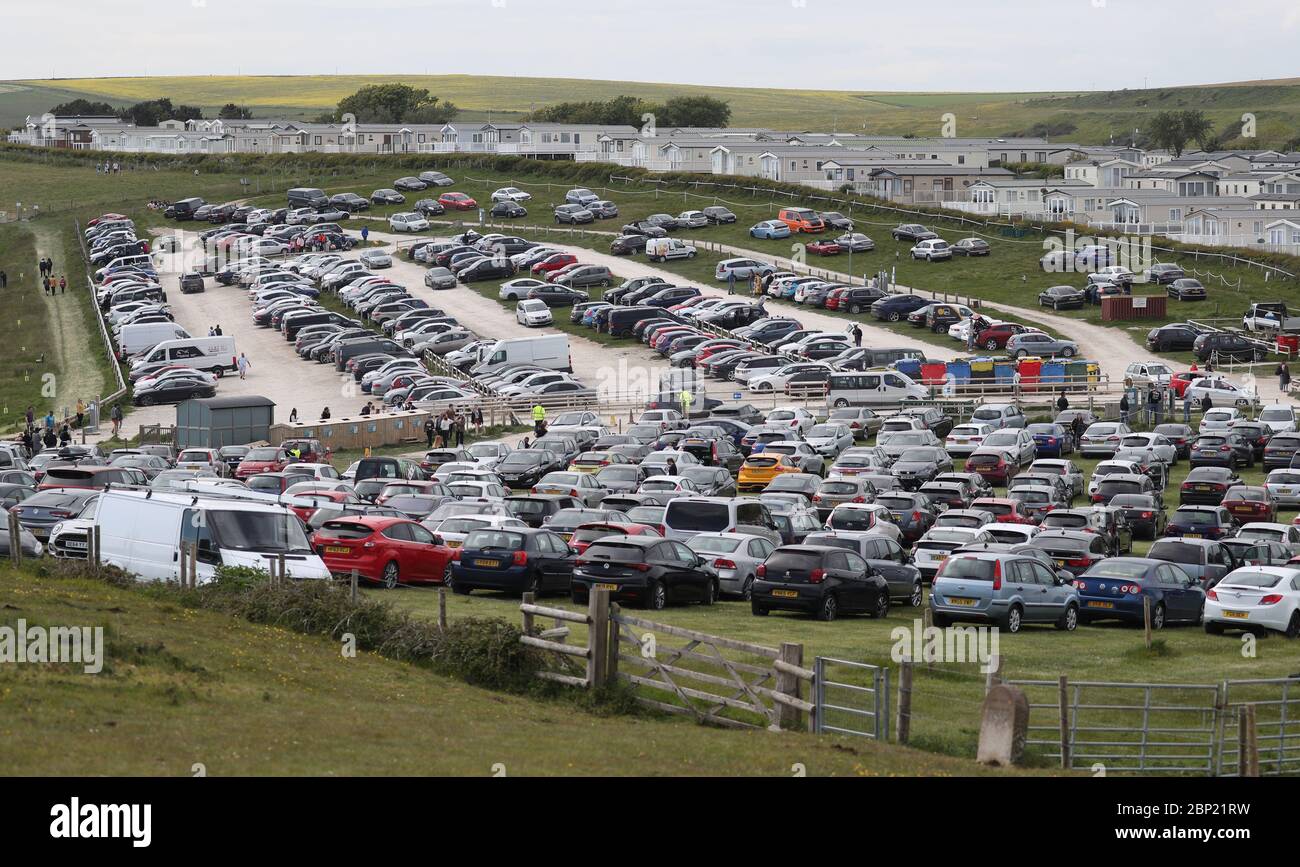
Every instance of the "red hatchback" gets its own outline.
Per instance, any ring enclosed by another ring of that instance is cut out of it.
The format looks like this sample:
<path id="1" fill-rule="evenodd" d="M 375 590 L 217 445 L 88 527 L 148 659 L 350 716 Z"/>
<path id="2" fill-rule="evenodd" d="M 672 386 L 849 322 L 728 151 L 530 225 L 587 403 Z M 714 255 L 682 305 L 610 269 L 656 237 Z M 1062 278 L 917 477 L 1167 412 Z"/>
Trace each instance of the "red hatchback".
<path id="1" fill-rule="evenodd" d="M 977 346 L 990 350 L 995 349 L 1004 349 L 1011 336 L 1027 332 L 1032 329 L 1018 323 L 1007 322 L 995 324 L 984 329 L 978 333 L 975 342 Z"/>
<path id="2" fill-rule="evenodd" d="M 1182 372 L 1173 374 L 1170 381 L 1170 387 L 1172 387 L 1176 395 L 1181 398 L 1188 387 L 1193 381 L 1206 375 L 1200 371 L 1190 372 Z"/>
<path id="3" fill-rule="evenodd" d="M 826 296 L 824 304 L 826 310 L 835 310 L 839 309 L 842 301 L 849 292 L 849 288 L 834 289 Z"/>
<path id="4" fill-rule="evenodd" d="M 1009 482 L 1018 472 L 1019 468 L 1017 464 L 1007 461 L 1005 455 L 999 452 L 977 452 L 968 457 L 964 467 L 964 471 L 978 473 L 991 484 L 997 486 L 1008 486 Z"/>
<path id="5" fill-rule="evenodd" d="M 1229 489 L 1222 500 L 1222 505 L 1236 519 L 1241 523 L 1260 522 L 1273 523 L 1277 521 L 1277 503 L 1274 497 L 1266 487 L 1237 485 Z"/>
<path id="6" fill-rule="evenodd" d="M 832 240 L 826 239 L 821 239 L 806 244 L 807 253 L 824 256 L 835 255 L 841 254 L 842 250 L 841 246 Z"/>
<path id="7" fill-rule="evenodd" d="M 476 200 L 463 193 L 457 192 L 448 192 L 439 196 L 438 201 L 444 208 L 452 210 L 471 210 L 478 207 Z"/>
<path id="8" fill-rule="evenodd" d="M 242 480 L 254 475 L 282 472 L 289 462 L 289 455 L 284 448 L 260 447 L 251 450 L 247 453 L 237 466 L 234 473 L 235 477 Z"/>
<path id="9" fill-rule="evenodd" d="M 555 253 L 534 264 L 531 269 L 531 273 L 535 275 L 548 274 L 562 269 L 578 262 L 577 256 L 569 253 Z"/>
<path id="10" fill-rule="evenodd" d="M 424 526 L 403 518 L 383 516 L 359 516 L 326 521 L 312 537 L 313 547 L 332 574 L 347 575 L 355 568 L 360 577 L 391 589 L 403 584 L 449 584 L 453 551 Z"/>
<path id="11" fill-rule="evenodd" d="M 581 554 L 592 544 L 599 540 L 612 536 L 660 536 L 657 529 L 648 525 L 636 524 L 612 524 L 595 522 L 579 525 L 575 530 L 573 535 L 569 540 L 570 547 L 576 554 Z"/>
<path id="12" fill-rule="evenodd" d="M 1024 510 L 1020 501 L 1004 498 L 978 498 L 969 506 L 973 510 L 987 511 L 995 516 L 998 523 L 1023 524 L 1032 525 L 1039 522 Z"/>

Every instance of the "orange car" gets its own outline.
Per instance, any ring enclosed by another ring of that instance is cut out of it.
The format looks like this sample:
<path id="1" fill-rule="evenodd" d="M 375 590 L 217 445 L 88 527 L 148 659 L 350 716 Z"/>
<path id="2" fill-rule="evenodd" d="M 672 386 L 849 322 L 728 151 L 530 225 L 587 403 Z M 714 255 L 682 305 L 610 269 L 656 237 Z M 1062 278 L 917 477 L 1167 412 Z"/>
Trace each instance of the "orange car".
<path id="1" fill-rule="evenodd" d="M 791 455 L 759 453 L 749 456 L 741 466 L 737 480 L 738 491 L 763 490 L 777 475 L 804 472 L 797 459 Z"/>
<path id="2" fill-rule="evenodd" d="M 819 213 L 809 208 L 795 207 L 781 209 L 777 217 L 788 226 L 792 233 L 818 233 L 825 230 L 825 224 Z"/>

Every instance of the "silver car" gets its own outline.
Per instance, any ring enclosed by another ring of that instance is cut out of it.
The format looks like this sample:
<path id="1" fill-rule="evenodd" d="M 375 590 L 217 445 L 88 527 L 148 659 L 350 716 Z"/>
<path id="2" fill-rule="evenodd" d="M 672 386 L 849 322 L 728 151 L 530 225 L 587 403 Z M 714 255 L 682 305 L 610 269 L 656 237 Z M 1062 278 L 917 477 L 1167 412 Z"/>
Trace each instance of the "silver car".
<path id="1" fill-rule="evenodd" d="M 833 459 L 846 449 L 853 447 L 854 443 L 854 438 L 852 433 L 846 425 L 838 423 L 825 423 L 814 425 L 805 438 L 808 445 L 812 446 L 817 452 L 829 458 Z"/>
<path id="2" fill-rule="evenodd" d="M 1277 506 L 1291 508 L 1300 507 L 1300 470 L 1293 470 L 1285 468 L 1271 470 L 1265 481 L 1265 486 L 1277 502 Z"/>
<path id="3" fill-rule="evenodd" d="M 1089 426 L 1080 439 L 1078 449 L 1081 455 L 1085 457 L 1112 457 L 1118 449 L 1122 440 L 1132 432 L 1128 425 L 1121 422 L 1096 422 Z"/>
<path id="4" fill-rule="evenodd" d="M 1079 350 L 1078 344 L 1074 341 L 1062 338 L 1057 338 L 1042 332 L 1026 332 L 1012 335 L 1007 342 L 1006 351 L 1011 357 L 1036 356 L 1045 358 L 1059 356 L 1068 358 L 1077 355 Z"/>
<path id="5" fill-rule="evenodd" d="M 457 283 L 456 276 L 448 269 L 444 267 L 434 267 L 427 270 L 424 276 L 424 284 L 431 289 L 451 289 L 456 287 Z"/>
<path id="6" fill-rule="evenodd" d="M 704 560 L 704 571 L 717 578 L 720 591 L 725 594 L 735 595 L 747 600 L 758 568 L 777 547 L 767 538 L 747 534 L 720 532 L 706 532 L 695 535 L 686 541 L 687 546 Z"/>

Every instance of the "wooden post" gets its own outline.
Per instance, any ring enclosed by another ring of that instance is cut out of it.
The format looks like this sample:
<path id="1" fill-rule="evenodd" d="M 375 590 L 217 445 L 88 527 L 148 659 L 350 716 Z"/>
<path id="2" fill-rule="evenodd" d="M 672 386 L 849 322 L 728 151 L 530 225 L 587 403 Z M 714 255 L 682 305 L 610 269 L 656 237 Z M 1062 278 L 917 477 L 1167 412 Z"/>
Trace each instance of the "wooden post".
<path id="1" fill-rule="evenodd" d="M 349 579 L 350 591 L 350 601 L 355 604 L 358 596 L 358 581 L 359 577 L 357 568 L 353 568 L 350 573 Z"/>
<path id="2" fill-rule="evenodd" d="M 928 635 L 928 630 L 933 624 L 933 612 L 930 606 L 922 607 L 922 621 L 923 629 Z M 933 666 L 933 661 L 928 655 L 923 653 L 925 663 L 927 670 L 931 670 Z"/>
<path id="3" fill-rule="evenodd" d="M 277 580 L 281 583 L 287 583 L 286 562 L 286 557 L 284 553 L 280 553 L 277 557 L 277 569 L 278 575 Z"/>
<path id="4" fill-rule="evenodd" d="M 440 631 L 446 631 L 448 622 L 447 617 L 447 595 L 445 587 L 438 587 L 439 605 L 438 622 Z"/>
<path id="5" fill-rule="evenodd" d="M 522 631 L 524 635 L 532 635 L 534 628 L 534 619 L 532 614 L 526 610 L 522 612 Z M 530 606 L 534 604 L 535 595 L 531 592 L 525 592 L 522 597 L 522 601 L 523 605 Z"/>
<path id="6" fill-rule="evenodd" d="M 1151 596 L 1143 596 L 1143 602 L 1144 624 L 1144 633 L 1145 647 L 1149 650 L 1152 645 Z"/>
<path id="7" fill-rule="evenodd" d="M 588 689 L 600 688 L 605 685 L 609 634 L 609 590 L 593 588 L 589 591 L 588 610 L 589 623 L 588 627 L 586 684 Z"/>
<path id="8" fill-rule="evenodd" d="M 93 565 L 96 570 L 100 569 L 103 565 L 102 554 L 102 537 L 101 528 L 97 523 L 92 527 L 88 538 L 93 550 Z"/>
<path id="9" fill-rule="evenodd" d="M 1247 704 L 1239 708 L 1238 730 L 1239 738 L 1239 777 L 1258 777 L 1260 773 L 1256 724 L 1256 708 L 1254 704 Z"/>
<path id="10" fill-rule="evenodd" d="M 908 744 L 910 737 L 910 727 L 913 675 L 913 662 L 909 654 L 904 656 L 900 663 L 897 727 L 897 742 L 902 745 Z"/>
<path id="11" fill-rule="evenodd" d="M 1068 678 L 1062 674 L 1059 679 L 1060 751 L 1061 769 L 1067 769 L 1071 767 L 1069 736 L 1070 729 L 1069 720 L 1069 701 Z"/>
<path id="12" fill-rule="evenodd" d="M 778 704 L 778 725 L 783 730 L 797 730 L 802 728 L 802 711 L 784 704 Z M 800 698 L 800 680 L 798 676 L 776 670 L 776 691 L 794 698 Z M 782 641 L 778 658 L 787 664 L 799 667 L 803 667 L 803 644 Z"/>
<path id="13" fill-rule="evenodd" d="M 14 512 L 10 511 L 8 516 L 9 549 L 12 562 L 16 567 L 21 565 L 22 559 L 21 534 L 21 527 L 18 517 Z"/>
<path id="14" fill-rule="evenodd" d="M 620 608 L 618 604 L 611 601 L 609 605 L 609 613 L 606 668 L 606 682 L 612 684 L 617 682 L 620 628 L 620 624 L 616 621 Z"/>
<path id="15" fill-rule="evenodd" d="M 986 683 L 985 687 L 986 695 L 990 692 L 993 687 L 1002 683 L 1002 656 L 999 654 L 991 657 L 988 663 L 988 670 L 986 674 Z"/>

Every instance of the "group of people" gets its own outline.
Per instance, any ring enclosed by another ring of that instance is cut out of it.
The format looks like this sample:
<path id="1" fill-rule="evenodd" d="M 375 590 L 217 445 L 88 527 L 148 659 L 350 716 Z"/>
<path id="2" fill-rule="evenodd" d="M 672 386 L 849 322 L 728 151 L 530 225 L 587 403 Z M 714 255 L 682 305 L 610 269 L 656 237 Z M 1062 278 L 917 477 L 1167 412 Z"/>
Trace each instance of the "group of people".
<path id="1" fill-rule="evenodd" d="M 121 169 L 120 163 L 106 160 L 103 164 L 96 163 L 96 168 L 97 174 L 113 174 L 120 173 Z"/>
<path id="2" fill-rule="evenodd" d="M 208 332 L 207 336 L 211 337 L 216 336 L 222 336 L 223 334 L 220 324 L 216 324 L 215 326 L 210 326 Z"/>
<path id="3" fill-rule="evenodd" d="M 296 236 L 289 242 L 290 252 L 294 253 L 328 251 L 334 250 L 335 246 L 329 237 L 324 233 L 318 233 L 312 236 L 300 235 Z"/>
<path id="4" fill-rule="evenodd" d="M 65 276 L 60 274 L 56 281 L 53 274 L 54 268 L 52 260 L 48 257 L 42 257 L 38 264 L 43 290 L 45 295 L 66 294 L 67 282 Z M 0 284 L 0 286 L 7 285 L 7 274 Z"/>
<path id="5" fill-rule="evenodd" d="M 424 426 L 427 447 L 434 448 L 453 445 L 459 447 L 464 445 L 466 430 L 471 427 L 480 432 L 483 426 L 482 410 L 476 407 L 467 413 L 462 409 L 449 408 L 436 415 L 431 414 L 426 420 Z"/>

